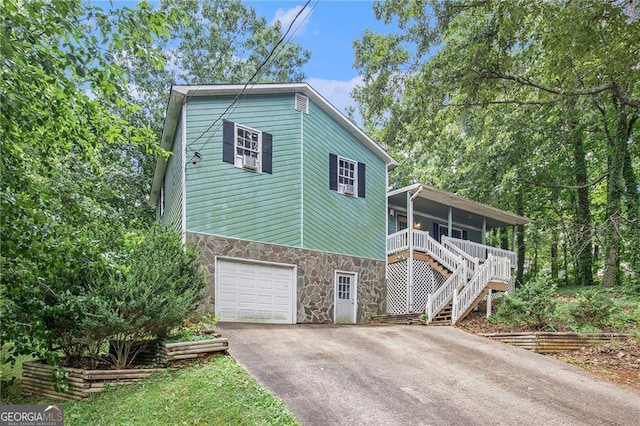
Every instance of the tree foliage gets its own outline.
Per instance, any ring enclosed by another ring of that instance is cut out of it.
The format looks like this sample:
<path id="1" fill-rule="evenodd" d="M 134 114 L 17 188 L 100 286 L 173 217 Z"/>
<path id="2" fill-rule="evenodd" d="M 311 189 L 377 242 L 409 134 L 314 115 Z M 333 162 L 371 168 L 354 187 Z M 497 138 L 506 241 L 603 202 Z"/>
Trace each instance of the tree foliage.
<path id="1" fill-rule="evenodd" d="M 268 26 L 265 18 L 257 16 L 255 10 L 238 0 L 162 0 L 159 8 L 173 18 L 169 37 L 152 41 L 151 46 L 162 52 L 166 67 L 159 69 L 151 62 L 142 57 L 120 57 L 121 65 L 130 72 L 130 83 L 135 89 L 134 97 L 143 106 L 144 118 L 156 124 L 156 131 L 160 133 L 168 88 L 173 84 L 187 84 L 198 85 L 226 83 L 231 84 L 246 84 L 263 61 L 270 58 L 251 82 L 279 82 L 300 81 L 305 77 L 300 68 L 310 59 L 310 52 L 291 40 L 283 44 L 269 57 L 271 50 L 275 48 L 282 35 L 280 21 Z"/>
<path id="2" fill-rule="evenodd" d="M 134 52 L 140 39 L 166 34 L 166 14 L 154 12 L 146 3 L 140 3 L 135 9 L 123 8 L 113 11 L 83 5 L 80 1 L 23 1 L 7 0 L 0 5 L 3 24 L 1 45 L 2 55 L 0 150 L 2 184 L 0 191 L 2 250 L 2 341 L 11 340 L 18 352 L 47 355 L 51 348 L 46 343 L 52 338 L 50 325 L 32 316 L 34 312 L 43 312 L 54 322 L 61 317 L 76 314 L 79 307 L 66 297 L 74 289 L 84 268 L 113 246 L 114 238 L 137 218 L 136 208 L 145 209 L 141 204 L 131 205 L 129 176 L 135 172 L 136 164 L 126 153 L 131 147 L 156 153 L 151 127 L 132 123 L 131 119 L 139 108 L 125 99 L 127 85 L 123 71 L 112 60 L 115 53 L 126 51 Z M 152 50 L 139 53 L 154 59 Z"/>
<path id="3" fill-rule="evenodd" d="M 605 287 L 620 282 L 620 263 L 629 271 L 628 277 L 637 280 L 640 269 L 638 245 L 640 241 L 638 175 L 640 152 L 637 145 L 640 104 L 640 68 L 638 64 L 640 25 L 637 11 L 618 1 L 546 2 L 528 1 L 377 1 L 373 7 L 378 18 L 397 27 L 397 31 L 385 35 L 367 31 L 355 42 L 357 66 L 363 74 L 363 85 L 354 92 L 366 125 L 398 158 L 407 158 L 396 178 L 398 185 L 418 179 L 536 219 L 528 231 L 529 253 L 533 259 L 528 271 L 534 275 L 558 262 L 557 257 L 542 262 L 540 252 L 559 254 L 558 242 L 569 254 L 563 269 L 579 283 L 590 284 L 600 265 L 604 266 L 602 278 Z"/>
<path id="4" fill-rule="evenodd" d="M 0 343 L 10 343 L 14 354 L 30 354 L 54 361 L 58 349 L 71 358 L 97 350 L 106 333 L 126 335 L 122 325 L 135 326 L 140 333 L 163 333 L 193 303 L 193 291 L 181 287 L 180 274 L 196 274 L 195 265 L 178 254 L 173 239 L 149 238 L 155 245 L 141 245 L 154 252 L 141 253 L 132 246 L 126 257 L 122 252 L 124 238 L 133 230 L 144 229 L 153 218 L 153 209 L 147 203 L 151 166 L 159 154 L 157 130 L 161 127 L 164 95 L 177 78 L 194 79 L 188 83 L 240 82 L 280 36 L 280 27 L 269 26 L 238 1 L 166 2 L 155 8 L 144 2 L 137 2 L 133 8 L 120 4 L 106 10 L 80 0 L 7 0 L 0 2 L 3 30 L 0 36 L 1 79 L 0 84 L 0 155 L 1 314 Z M 300 78 L 299 69 L 309 55 L 290 42 L 283 51 L 269 63 L 260 79 Z M 115 268 L 105 260 L 115 253 L 128 261 Z M 125 308 L 145 316 L 124 316 Z M 111 326 L 99 332 L 100 321 Z M 146 293 L 155 289 L 154 298 Z M 96 326 L 88 327 L 92 317 Z"/>

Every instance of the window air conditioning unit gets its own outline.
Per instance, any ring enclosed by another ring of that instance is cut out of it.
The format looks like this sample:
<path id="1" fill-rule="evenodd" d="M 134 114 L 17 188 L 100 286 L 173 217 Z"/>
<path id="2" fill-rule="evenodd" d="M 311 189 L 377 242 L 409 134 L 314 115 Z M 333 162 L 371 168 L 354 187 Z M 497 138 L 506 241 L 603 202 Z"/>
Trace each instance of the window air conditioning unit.
<path id="1" fill-rule="evenodd" d="M 350 195 L 354 195 L 355 193 L 355 189 L 354 185 L 344 184 L 339 184 L 338 187 L 338 192 L 341 193 Z"/>
<path id="2" fill-rule="evenodd" d="M 257 169 L 257 158 L 249 155 L 244 155 L 242 164 L 244 168 L 255 170 Z"/>

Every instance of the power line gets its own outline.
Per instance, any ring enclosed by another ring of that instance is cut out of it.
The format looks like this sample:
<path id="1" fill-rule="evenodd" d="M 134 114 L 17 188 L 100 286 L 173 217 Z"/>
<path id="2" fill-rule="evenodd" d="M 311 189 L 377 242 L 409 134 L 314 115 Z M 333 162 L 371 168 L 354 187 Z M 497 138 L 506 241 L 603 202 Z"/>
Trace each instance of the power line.
<path id="1" fill-rule="evenodd" d="M 296 21 L 309 4 L 311 0 L 307 0 L 305 4 L 297 13 L 294 18 L 290 23 L 285 34 L 281 37 L 249 79 L 244 85 L 242 89 L 236 96 L 219 117 L 195 139 L 186 147 L 189 148 L 201 139 L 218 123 L 219 123 L 244 93 L 249 85 L 274 54 L 276 50 L 282 43 L 288 35 Z M 195 153 L 201 151 L 206 144 L 206 140 Z M 310 15 L 306 15 L 305 20 Z M 299 28 L 299 25 L 296 30 Z"/>
<path id="2" fill-rule="evenodd" d="M 318 4 L 320 0 L 316 0 L 316 1 L 311 8 L 302 21 L 300 21 L 296 28 L 286 41 L 279 51 L 274 55 L 272 62 L 276 60 L 280 54 L 284 51 L 285 47 L 291 40 L 295 35 L 302 25 L 310 15 Z M 241 97 L 230 112 L 230 114 L 233 114 L 246 94 Z M 218 131 L 220 127 L 220 125 L 214 130 L 213 134 Z M 301 12 L 305 9 L 304 9 L 299 12 Z"/>

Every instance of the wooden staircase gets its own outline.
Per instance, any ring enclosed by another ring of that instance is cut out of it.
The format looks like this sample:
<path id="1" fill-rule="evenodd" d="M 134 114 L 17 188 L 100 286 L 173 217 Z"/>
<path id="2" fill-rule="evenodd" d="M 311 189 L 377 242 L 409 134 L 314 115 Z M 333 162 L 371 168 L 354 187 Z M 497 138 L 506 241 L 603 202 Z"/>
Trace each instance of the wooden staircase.
<path id="1" fill-rule="evenodd" d="M 442 274 L 446 279 L 453 273 L 446 266 L 440 263 L 435 259 L 427 253 L 422 252 L 414 250 L 414 254 L 413 256 L 414 260 L 420 260 L 426 262 L 435 270 Z M 391 264 L 407 260 L 409 259 L 409 252 L 410 251 L 406 250 L 387 257 L 388 263 Z"/>
<path id="2" fill-rule="evenodd" d="M 450 326 L 452 319 L 452 305 L 448 304 L 433 318 L 431 322 L 427 323 L 430 325 L 437 326 Z"/>
<path id="3" fill-rule="evenodd" d="M 508 291 L 508 284 L 512 278 L 512 260 L 509 252 L 470 242 L 470 251 L 465 251 L 456 245 L 465 241 L 449 239 L 442 244 L 430 236 L 428 232 L 416 230 L 402 230 L 388 236 L 387 241 L 388 264 L 392 265 L 399 262 L 406 262 L 411 258 L 428 264 L 431 268 L 444 276 L 446 280 L 434 292 L 429 294 L 425 310 L 429 323 L 435 325 L 454 324 L 469 314 L 492 290 Z M 384 315 L 373 318 L 375 322 L 401 324 L 418 322 L 422 313 L 396 315 Z M 413 287 L 420 284 L 409 271 L 409 278 L 414 280 Z M 407 311 L 411 301 L 411 295 L 408 294 Z M 474 253 L 477 257 L 473 257 L 468 253 Z M 484 263 L 480 263 L 480 259 L 485 259 Z M 486 251 L 478 253 L 478 249 Z M 406 283 L 407 289 L 412 288 Z"/>

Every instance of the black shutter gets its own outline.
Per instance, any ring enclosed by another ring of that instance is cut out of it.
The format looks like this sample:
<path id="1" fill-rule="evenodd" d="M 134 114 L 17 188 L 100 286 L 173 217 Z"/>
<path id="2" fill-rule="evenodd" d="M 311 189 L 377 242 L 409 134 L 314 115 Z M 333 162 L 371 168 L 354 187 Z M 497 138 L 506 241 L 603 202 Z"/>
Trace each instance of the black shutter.
<path id="1" fill-rule="evenodd" d="M 439 223 L 435 222 L 433 224 L 433 233 L 432 237 L 436 240 L 439 241 Z"/>
<path id="2" fill-rule="evenodd" d="M 337 155 L 333 154 L 329 154 L 329 189 L 337 191 L 338 187 L 338 162 Z"/>
<path id="3" fill-rule="evenodd" d="M 464 240 L 468 240 L 468 232 L 465 230 L 463 230 L 462 233 L 462 239 Z"/>
<path id="4" fill-rule="evenodd" d="M 358 163 L 358 197 L 363 198 L 365 198 L 366 194 L 366 188 L 365 190 L 366 182 L 366 168 L 364 163 Z"/>
<path id="5" fill-rule="evenodd" d="M 272 134 L 264 132 L 262 132 L 262 172 L 272 174 Z"/>
<path id="6" fill-rule="evenodd" d="M 223 161 L 228 163 L 235 164 L 235 128 L 234 123 L 226 120 L 223 120 Z"/>

